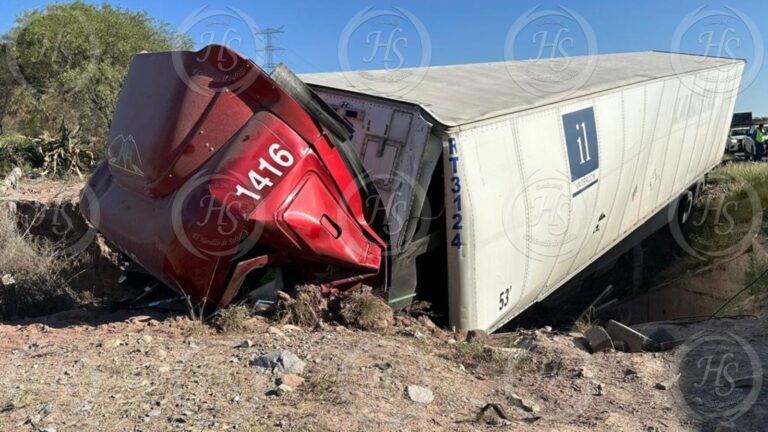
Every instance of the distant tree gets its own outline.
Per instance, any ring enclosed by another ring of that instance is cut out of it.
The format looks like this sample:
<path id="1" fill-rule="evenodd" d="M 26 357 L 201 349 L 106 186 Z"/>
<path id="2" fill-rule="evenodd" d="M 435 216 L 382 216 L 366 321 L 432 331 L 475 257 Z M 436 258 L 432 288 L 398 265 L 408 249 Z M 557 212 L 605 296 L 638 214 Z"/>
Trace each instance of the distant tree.
<path id="1" fill-rule="evenodd" d="M 0 135 L 4 133 L 3 120 L 16 84 L 10 72 L 7 67 L 6 56 L 8 48 L 7 44 L 0 43 Z"/>
<path id="2" fill-rule="evenodd" d="M 10 96 L 7 115 L 13 118 L 14 124 L 25 133 L 38 134 L 47 131 L 55 132 L 65 125 L 71 129 L 77 129 L 92 136 L 104 136 L 108 130 L 119 91 L 133 55 L 143 50 L 160 51 L 175 49 L 190 49 L 193 44 L 189 37 L 174 32 L 167 24 L 157 21 L 145 12 L 136 12 L 104 4 L 99 6 L 78 1 L 67 4 L 50 4 L 41 9 L 29 10 L 17 18 L 14 27 L 1 39 L 6 49 L 5 68 L 0 68 L 0 86 L 7 82 L 5 90 Z"/>

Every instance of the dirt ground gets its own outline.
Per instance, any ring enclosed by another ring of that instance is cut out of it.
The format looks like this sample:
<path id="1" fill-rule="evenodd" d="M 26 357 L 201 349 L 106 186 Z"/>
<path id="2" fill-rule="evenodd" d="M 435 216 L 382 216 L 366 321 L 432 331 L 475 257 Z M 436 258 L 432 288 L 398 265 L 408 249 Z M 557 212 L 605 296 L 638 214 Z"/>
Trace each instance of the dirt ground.
<path id="1" fill-rule="evenodd" d="M 22 200 L 33 200 L 45 203 L 72 201 L 77 201 L 84 183 L 78 179 L 60 180 L 52 180 L 44 178 L 38 179 L 31 179 L 23 178 L 16 188 L 8 188 L 2 198 L 9 201 Z"/>
<path id="2" fill-rule="evenodd" d="M 491 368 L 464 361 L 456 353 L 462 336 L 431 328 L 412 320 L 379 334 L 333 326 L 311 329 L 274 326 L 259 316 L 248 321 L 247 330 L 222 334 L 183 317 L 162 315 L 155 311 L 109 313 L 83 310 L 57 314 L 32 322 L 0 325 L 0 430 L 61 431 L 208 431 L 231 430 L 256 431 L 289 430 L 303 431 L 416 430 L 671 431 L 714 430 L 716 422 L 701 422 L 685 411 L 673 390 L 659 390 L 654 386 L 676 376 L 679 352 L 629 354 L 613 351 L 589 355 L 578 335 L 541 330 L 494 336 L 492 345 L 524 345 L 531 358 L 523 368 L 517 360 Z M 249 363 L 252 357 L 287 348 L 305 362 L 304 384 L 278 397 L 274 377 L 260 372 Z M 765 348 L 765 320 L 734 320 L 725 326 Z M 412 401 L 406 392 L 411 384 L 431 389 L 435 399 L 427 404 Z M 510 420 L 501 419 L 490 411 L 478 419 L 481 409 L 488 403 L 497 403 Z M 521 397 L 533 413 L 517 407 L 512 394 Z M 764 398 L 751 411 L 763 416 L 766 406 Z M 759 357 L 768 361 L 764 348 Z M 704 330 L 708 324 L 696 324 Z"/>

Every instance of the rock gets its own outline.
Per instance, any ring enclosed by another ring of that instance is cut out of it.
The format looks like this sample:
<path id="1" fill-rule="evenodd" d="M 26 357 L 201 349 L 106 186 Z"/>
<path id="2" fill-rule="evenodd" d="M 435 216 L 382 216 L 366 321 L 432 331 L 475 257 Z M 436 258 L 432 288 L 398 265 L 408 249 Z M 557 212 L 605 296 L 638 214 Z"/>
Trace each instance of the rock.
<path id="1" fill-rule="evenodd" d="M 585 367 L 581 367 L 577 372 L 576 376 L 579 378 L 584 378 L 589 379 L 594 378 L 594 373 L 589 369 Z"/>
<path id="2" fill-rule="evenodd" d="M 11 274 L 4 274 L 0 279 L 1 284 L 6 287 L 10 287 L 15 284 L 15 280 Z"/>
<path id="3" fill-rule="evenodd" d="M 479 342 L 484 344 L 488 344 L 490 342 L 490 338 L 488 334 L 484 330 L 478 329 L 473 330 L 469 330 L 467 333 L 466 340 L 468 342 Z"/>
<path id="4" fill-rule="evenodd" d="M 158 359 L 163 360 L 168 357 L 167 356 L 167 352 L 165 350 L 161 349 L 156 349 L 158 350 L 154 350 L 149 354 Z"/>
<path id="5" fill-rule="evenodd" d="M 251 358 L 250 365 L 256 368 L 258 372 L 262 373 L 285 374 L 294 374 L 298 375 L 302 373 L 306 365 L 306 363 L 300 359 L 293 353 L 287 350 L 279 350 L 266 355 Z"/>
<path id="6" fill-rule="evenodd" d="M 294 332 L 303 330 L 299 327 L 291 324 L 286 324 L 282 326 L 282 330 L 289 332 Z"/>
<path id="7" fill-rule="evenodd" d="M 120 346 L 124 344 L 123 343 L 120 339 L 113 339 L 109 341 L 108 341 L 105 346 L 109 348 L 115 348 Z"/>
<path id="8" fill-rule="evenodd" d="M 734 423 L 730 422 L 721 422 L 716 426 L 715 431 L 716 432 L 738 432 L 739 430 Z"/>
<path id="9" fill-rule="evenodd" d="M 425 387 L 414 385 L 408 385 L 406 389 L 408 396 L 412 401 L 423 404 L 427 404 L 431 403 L 434 399 L 434 395 L 431 389 Z"/>
<path id="10" fill-rule="evenodd" d="M 637 381 L 639 379 L 639 375 L 636 370 L 630 368 L 626 368 L 624 372 L 624 377 L 623 381 L 628 383 Z"/>
<path id="11" fill-rule="evenodd" d="M 605 393 L 605 389 L 602 383 L 596 382 L 591 382 L 590 381 L 589 386 L 590 391 L 593 396 L 603 396 Z"/>
<path id="12" fill-rule="evenodd" d="M 254 346 L 252 345 L 254 345 L 252 340 L 247 339 L 240 343 L 239 347 L 242 348 L 249 348 Z"/>
<path id="13" fill-rule="evenodd" d="M 671 389 L 673 385 L 677 382 L 681 375 L 682 374 L 678 374 L 668 380 L 661 382 L 655 384 L 655 388 L 659 390 L 667 390 Z"/>
<path id="14" fill-rule="evenodd" d="M 521 397 L 514 393 L 509 393 L 507 396 L 508 401 L 513 405 L 517 407 L 522 409 L 527 412 L 536 413 L 540 412 L 540 408 L 535 402 L 521 398 Z"/>
<path id="15" fill-rule="evenodd" d="M 282 384 L 277 387 L 276 393 L 278 396 L 282 396 L 282 395 L 293 391 L 294 389 L 290 386 L 286 384 Z"/>
<path id="16" fill-rule="evenodd" d="M 648 351 L 658 351 L 658 343 L 633 329 L 611 319 L 606 327 L 606 331 L 612 339 L 626 343 L 627 352 L 634 353 Z"/>
<path id="17" fill-rule="evenodd" d="M 285 334 L 283 331 L 276 327 L 272 326 L 269 326 L 267 330 L 268 333 L 271 334 L 278 336 L 285 336 Z"/>
<path id="18" fill-rule="evenodd" d="M 140 344 L 150 344 L 153 340 L 153 338 L 149 335 L 142 335 L 138 340 L 137 342 Z"/>
<path id="19" fill-rule="evenodd" d="M 293 374 L 282 374 L 277 380 L 277 384 L 280 385 L 284 384 L 289 386 L 292 388 L 296 388 L 302 385 L 305 381 L 305 379 L 297 375 Z"/>
<path id="20" fill-rule="evenodd" d="M 536 337 L 531 335 L 527 336 L 525 336 L 520 339 L 517 343 L 517 347 L 524 350 L 533 351 L 536 347 Z"/>
<path id="21" fill-rule="evenodd" d="M 426 328 L 432 331 L 435 331 L 439 329 L 437 325 L 427 316 L 426 315 L 422 315 L 418 317 L 417 321 L 423 325 Z"/>
<path id="22" fill-rule="evenodd" d="M 611 350 L 614 348 L 612 340 L 606 330 L 598 326 L 592 327 L 584 333 L 584 338 L 586 339 L 588 348 L 589 348 L 590 352 L 594 353 Z"/>
<path id="23" fill-rule="evenodd" d="M 388 362 L 380 362 L 373 364 L 375 365 L 373 366 L 382 371 L 384 371 L 388 370 L 392 368 L 392 365 Z"/>

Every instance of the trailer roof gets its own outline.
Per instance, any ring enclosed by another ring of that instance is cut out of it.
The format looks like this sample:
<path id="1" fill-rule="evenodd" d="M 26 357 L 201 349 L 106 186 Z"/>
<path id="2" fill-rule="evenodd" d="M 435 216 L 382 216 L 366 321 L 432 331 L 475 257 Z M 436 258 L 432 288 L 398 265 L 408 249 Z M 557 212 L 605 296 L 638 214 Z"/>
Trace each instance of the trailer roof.
<path id="1" fill-rule="evenodd" d="M 418 104 L 439 122 L 450 127 L 471 123 L 633 84 L 743 62 L 742 60 L 652 51 L 646 52 L 612 54 L 550 59 L 439 66 L 403 69 L 393 72 L 383 70 L 302 74 L 298 76 L 310 85 L 336 89 Z"/>

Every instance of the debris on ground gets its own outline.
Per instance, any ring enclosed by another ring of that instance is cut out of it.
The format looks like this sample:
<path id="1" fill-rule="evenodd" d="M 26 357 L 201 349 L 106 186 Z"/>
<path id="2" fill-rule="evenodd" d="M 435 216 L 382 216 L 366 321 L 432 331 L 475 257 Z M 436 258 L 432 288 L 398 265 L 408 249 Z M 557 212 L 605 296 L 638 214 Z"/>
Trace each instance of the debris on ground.
<path id="1" fill-rule="evenodd" d="M 649 338 L 637 331 L 614 320 L 610 320 L 605 329 L 608 334 L 615 344 L 617 341 L 622 342 L 627 352 L 633 353 L 658 351 L 658 346 L 657 342 Z"/>

